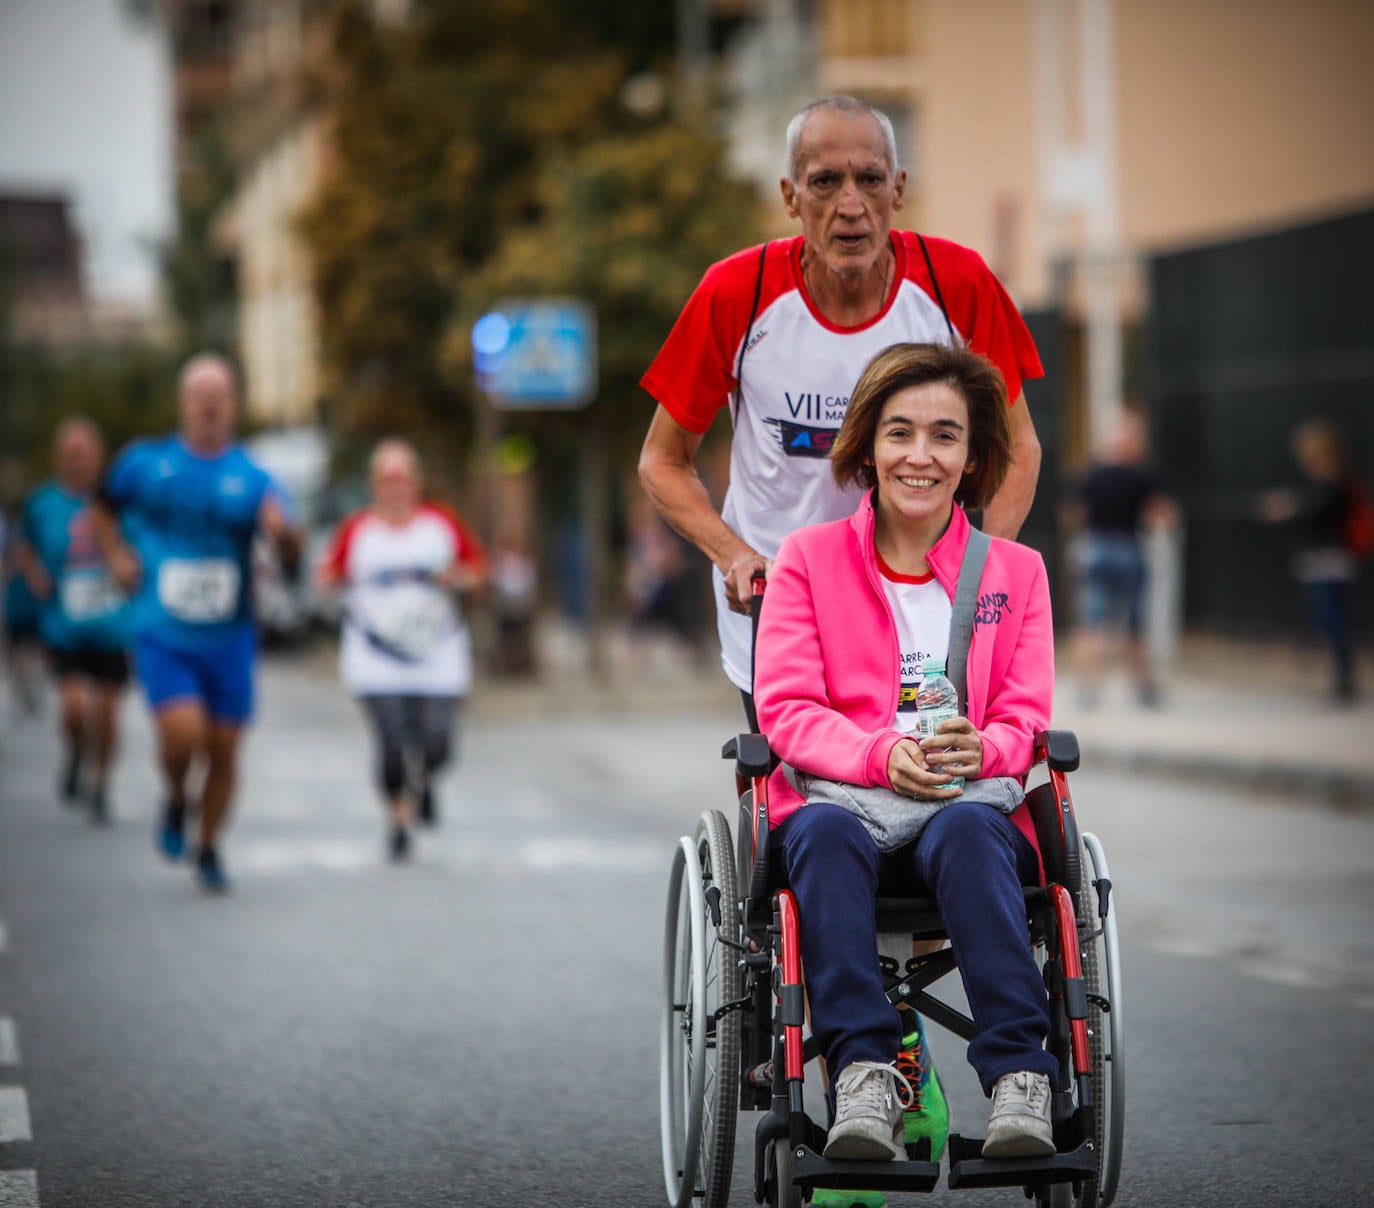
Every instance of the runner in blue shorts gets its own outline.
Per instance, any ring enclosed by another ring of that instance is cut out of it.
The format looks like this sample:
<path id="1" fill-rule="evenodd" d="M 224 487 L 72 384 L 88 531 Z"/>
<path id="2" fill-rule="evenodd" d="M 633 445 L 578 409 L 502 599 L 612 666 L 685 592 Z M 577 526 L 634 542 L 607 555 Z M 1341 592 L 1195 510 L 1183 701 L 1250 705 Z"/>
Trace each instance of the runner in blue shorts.
<path id="1" fill-rule="evenodd" d="M 65 753 L 58 791 L 69 803 L 87 797 L 93 821 L 106 822 L 109 773 L 117 743 L 119 700 L 129 677 L 127 596 L 113 578 L 94 536 L 91 505 L 104 461 L 104 441 L 95 423 L 83 417 L 72 417 L 60 424 L 54 438 L 55 476 L 30 492 L 23 511 L 23 542 L 16 554 L 17 562 L 41 602 L 39 625 L 59 687 Z"/>
<path id="2" fill-rule="evenodd" d="M 232 440 L 239 402 L 235 375 L 226 360 L 204 353 L 185 364 L 178 383 L 179 432 L 169 437 L 137 442 L 122 452 L 105 479 L 95 510 L 97 532 L 116 579 L 134 593 L 131 608 L 136 670 L 155 715 L 161 767 L 168 789 L 157 838 L 164 853 L 174 860 L 184 852 L 189 785 L 195 768 L 200 780 L 198 807 L 200 827 L 195 866 L 198 880 L 208 891 L 228 890 L 217 844 L 232 800 L 240 733 L 252 714 L 256 638 L 251 611 L 251 546 L 260 529 L 274 541 L 284 561 L 299 558 L 301 540 L 284 493 Z"/>

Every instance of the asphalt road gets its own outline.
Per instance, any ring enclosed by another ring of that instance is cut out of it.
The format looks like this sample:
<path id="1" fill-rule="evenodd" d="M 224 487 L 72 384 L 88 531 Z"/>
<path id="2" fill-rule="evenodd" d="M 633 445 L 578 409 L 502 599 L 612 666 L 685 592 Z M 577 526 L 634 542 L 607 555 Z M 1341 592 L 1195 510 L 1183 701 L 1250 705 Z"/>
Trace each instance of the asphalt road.
<path id="1" fill-rule="evenodd" d="M 0 732 L 0 1208 L 122 1208 L 137 1205 L 645 1205 L 662 1203 L 657 1127 L 657 1005 L 663 900 L 673 841 L 705 806 L 728 803 L 730 770 L 713 757 L 736 723 L 726 695 L 669 712 L 633 706 L 587 714 L 577 698 L 508 697 L 464 720 L 462 766 L 444 787 L 442 828 L 424 836 L 409 867 L 389 865 L 370 784 L 368 739 L 354 708 L 317 664 L 289 660 L 268 665 L 226 857 L 235 892 L 225 900 L 201 897 L 185 868 L 162 863 L 151 844 L 157 794 L 142 703 L 131 697 L 112 828 L 98 829 L 54 799 L 56 749 L 47 720 L 12 723 Z M 1081 819 L 1105 841 L 1119 892 L 1129 983 L 1129 1126 L 1120 1205 L 1364 1204 L 1374 1177 L 1374 821 L 1363 815 L 1085 770 L 1073 779 Z M 977 1133 L 986 1113 L 958 1046 L 933 1038 L 959 1125 Z M 899 1202 L 1025 1204 L 1019 1192 L 941 1192 Z M 743 1116 L 735 1204 L 751 1203 L 745 1159 L 753 1117 Z"/>

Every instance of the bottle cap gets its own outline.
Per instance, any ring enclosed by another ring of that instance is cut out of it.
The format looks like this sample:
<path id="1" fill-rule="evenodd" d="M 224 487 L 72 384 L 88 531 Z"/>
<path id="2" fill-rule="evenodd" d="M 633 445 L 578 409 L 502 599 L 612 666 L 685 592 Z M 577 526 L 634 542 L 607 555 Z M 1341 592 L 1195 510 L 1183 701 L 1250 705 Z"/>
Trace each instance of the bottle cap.
<path id="1" fill-rule="evenodd" d="M 945 659 L 938 657 L 928 657 L 923 662 L 923 675 L 927 676 L 935 674 L 944 675 L 946 671 Z"/>

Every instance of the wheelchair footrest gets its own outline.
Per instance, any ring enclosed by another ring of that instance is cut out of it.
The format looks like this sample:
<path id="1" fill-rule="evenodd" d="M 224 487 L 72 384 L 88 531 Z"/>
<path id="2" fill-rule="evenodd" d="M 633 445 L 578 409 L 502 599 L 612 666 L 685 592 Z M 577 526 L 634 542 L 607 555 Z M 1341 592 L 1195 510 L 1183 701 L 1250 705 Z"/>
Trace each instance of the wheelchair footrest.
<path id="1" fill-rule="evenodd" d="M 794 1151 L 792 1169 L 793 1182 L 799 1186 L 891 1191 L 930 1192 L 939 1183 L 940 1164 L 928 1161 L 829 1161 L 804 1144 Z"/>
<path id="2" fill-rule="evenodd" d="M 981 1157 L 983 1140 L 951 1134 L 948 1139 L 948 1153 L 950 1165 L 948 1184 L 950 1189 L 1011 1186 L 1027 1186 L 1065 1182 L 1091 1176 L 1099 1172 L 1098 1156 L 1090 1141 L 1085 1141 L 1072 1151 L 1043 1157 L 986 1159 Z"/>

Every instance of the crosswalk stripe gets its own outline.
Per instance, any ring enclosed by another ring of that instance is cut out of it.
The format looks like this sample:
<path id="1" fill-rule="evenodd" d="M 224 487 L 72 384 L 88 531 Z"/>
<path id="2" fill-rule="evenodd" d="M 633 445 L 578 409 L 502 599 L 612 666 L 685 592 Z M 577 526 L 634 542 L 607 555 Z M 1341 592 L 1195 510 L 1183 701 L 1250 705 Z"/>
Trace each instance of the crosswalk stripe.
<path id="1" fill-rule="evenodd" d="M 19 1054 L 16 1026 L 12 1018 L 0 1016 L 0 1066 L 7 1065 L 19 1065 L 21 1061 Z"/>
<path id="2" fill-rule="evenodd" d="M 0 1143 L 32 1140 L 27 1097 L 24 1087 L 6 1086 L 0 1088 Z"/>
<path id="3" fill-rule="evenodd" d="M 0 1208 L 39 1208 L 39 1203 L 36 1172 L 32 1170 L 9 1170 L 0 1172 Z"/>

